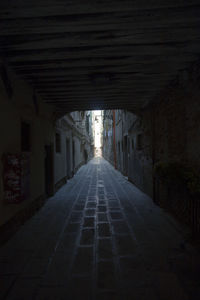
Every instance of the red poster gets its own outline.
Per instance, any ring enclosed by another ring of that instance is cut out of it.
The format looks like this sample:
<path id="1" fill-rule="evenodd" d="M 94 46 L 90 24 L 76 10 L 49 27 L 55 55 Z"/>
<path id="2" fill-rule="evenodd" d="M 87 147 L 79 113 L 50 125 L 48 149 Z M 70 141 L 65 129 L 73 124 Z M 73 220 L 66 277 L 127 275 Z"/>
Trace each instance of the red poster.
<path id="1" fill-rule="evenodd" d="M 25 154 L 5 154 L 3 157 L 3 161 L 4 167 L 3 171 L 4 193 L 4 201 L 7 203 L 19 203 L 29 197 L 30 185 L 30 172 L 29 157 Z"/>

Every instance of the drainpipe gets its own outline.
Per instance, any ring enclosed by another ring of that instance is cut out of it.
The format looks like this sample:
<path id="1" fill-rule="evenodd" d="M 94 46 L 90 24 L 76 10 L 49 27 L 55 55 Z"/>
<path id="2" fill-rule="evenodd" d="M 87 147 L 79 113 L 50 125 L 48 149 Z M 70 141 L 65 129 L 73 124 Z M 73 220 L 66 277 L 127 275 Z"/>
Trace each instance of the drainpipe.
<path id="1" fill-rule="evenodd" d="M 117 169 L 116 158 L 116 135 L 115 137 L 116 133 L 116 129 L 115 118 L 115 110 L 113 110 L 113 144 L 114 158 L 114 165 L 115 169 Z"/>

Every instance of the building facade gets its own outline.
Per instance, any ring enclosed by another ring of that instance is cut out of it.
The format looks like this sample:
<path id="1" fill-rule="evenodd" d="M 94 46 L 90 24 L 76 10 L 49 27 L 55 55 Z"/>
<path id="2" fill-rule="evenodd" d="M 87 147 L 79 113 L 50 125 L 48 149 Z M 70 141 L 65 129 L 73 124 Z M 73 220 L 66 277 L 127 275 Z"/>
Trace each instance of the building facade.
<path id="1" fill-rule="evenodd" d="M 79 167 L 90 159 L 93 155 L 93 133 L 91 129 L 92 116 L 89 111 L 83 112 L 73 112 L 64 116 L 57 121 L 53 106 L 45 104 L 40 97 L 33 89 L 0 61 L 1 76 L 0 77 L 0 102 L 1 106 L 0 115 L 0 133 L 1 137 L 0 150 L 0 217 L 0 231 L 6 232 L 7 228 L 12 227 L 15 231 L 18 225 L 33 214 L 44 202 L 47 197 L 54 194 L 59 187 L 75 174 Z"/>
<path id="2" fill-rule="evenodd" d="M 54 173 L 54 180 L 56 189 L 57 189 L 76 173 L 76 172 L 81 166 L 89 161 L 93 157 L 94 149 L 94 145 L 92 127 L 92 111 L 77 111 L 68 114 L 63 117 L 56 122 L 55 144 L 54 151 L 54 162 L 55 166 Z"/>
<path id="3" fill-rule="evenodd" d="M 159 105 L 139 112 L 137 115 L 129 111 L 121 110 L 112 110 L 104 111 L 103 150 L 103 156 L 110 162 L 140 189 L 152 197 L 157 204 L 171 212 L 184 222 L 192 226 L 194 231 L 200 232 L 200 208 L 199 204 L 200 190 L 200 145 L 199 138 L 200 126 L 199 115 L 200 111 L 199 98 L 198 78 L 194 76 L 195 72 L 191 69 L 187 80 L 183 81 L 181 77 L 178 77 L 176 82 L 160 94 L 160 100 Z"/>

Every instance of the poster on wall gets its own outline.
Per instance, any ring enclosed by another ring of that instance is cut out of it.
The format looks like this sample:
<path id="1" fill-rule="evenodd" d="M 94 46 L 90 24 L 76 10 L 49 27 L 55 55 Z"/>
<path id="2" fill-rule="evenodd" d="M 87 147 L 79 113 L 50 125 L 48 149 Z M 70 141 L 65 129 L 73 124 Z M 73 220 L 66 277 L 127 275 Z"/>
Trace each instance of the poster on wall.
<path id="1" fill-rule="evenodd" d="M 24 153 L 22 154 L 4 154 L 2 159 L 3 161 L 3 173 L 4 195 L 4 202 L 7 203 L 19 203 L 26 199 L 28 199 L 30 195 L 30 159 L 29 154 Z"/>

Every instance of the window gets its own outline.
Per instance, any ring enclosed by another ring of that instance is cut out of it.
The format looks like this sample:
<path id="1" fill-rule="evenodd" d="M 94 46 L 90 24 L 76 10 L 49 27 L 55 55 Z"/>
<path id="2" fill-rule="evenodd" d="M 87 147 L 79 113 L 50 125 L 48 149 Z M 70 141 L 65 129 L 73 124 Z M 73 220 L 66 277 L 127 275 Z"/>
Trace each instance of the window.
<path id="1" fill-rule="evenodd" d="M 61 137 L 59 133 L 56 133 L 55 139 L 56 153 L 60 153 L 61 151 Z"/>
<path id="2" fill-rule="evenodd" d="M 25 122 L 21 122 L 21 151 L 24 152 L 30 152 L 31 148 L 30 135 L 30 124 Z"/>

